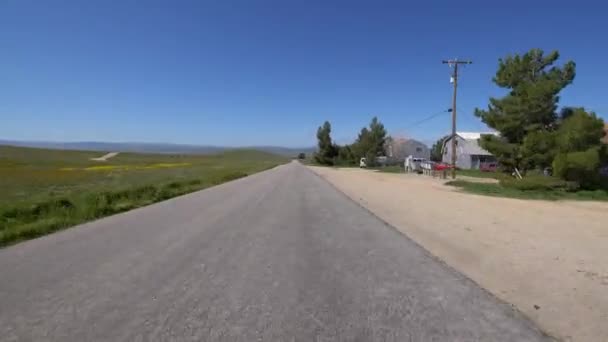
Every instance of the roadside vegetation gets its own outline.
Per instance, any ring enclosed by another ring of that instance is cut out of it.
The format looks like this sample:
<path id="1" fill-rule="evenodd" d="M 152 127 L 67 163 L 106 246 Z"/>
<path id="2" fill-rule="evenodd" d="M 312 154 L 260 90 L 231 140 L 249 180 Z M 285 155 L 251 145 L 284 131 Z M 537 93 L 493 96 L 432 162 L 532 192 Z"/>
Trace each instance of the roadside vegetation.
<path id="1" fill-rule="evenodd" d="M 475 169 L 465 170 L 459 169 L 456 174 L 469 177 L 482 178 L 488 178 L 499 179 L 502 175 L 501 173 L 497 172 L 486 172 Z"/>
<path id="2" fill-rule="evenodd" d="M 334 142 L 331 137 L 331 124 L 327 120 L 317 131 L 318 148 L 313 158 L 314 162 L 319 165 L 332 166 L 341 166 L 345 167 L 352 166 L 359 166 L 359 158 L 366 157 L 366 166 L 371 167 L 377 166 L 376 157 L 385 155 L 385 143 L 387 139 L 387 132 L 383 124 L 375 117 L 371 120 L 369 127 L 363 127 L 354 143 L 351 144 L 339 145 Z"/>
<path id="3" fill-rule="evenodd" d="M 569 61 L 560 66 L 554 65 L 560 57 L 556 50 L 546 55 L 541 49 L 533 49 L 522 55 L 511 55 L 499 60 L 497 72 L 493 80 L 496 85 L 508 92 L 503 98 L 490 98 L 487 109 L 476 109 L 475 114 L 485 124 L 500 133 L 500 136 L 489 135 L 481 136 L 480 145 L 497 157 L 500 167 L 507 173 L 518 171 L 525 176 L 520 182 L 529 183 L 533 181 L 546 182 L 532 175 L 531 180 L 526 180 L 528 173 L 540 172 L 548 170 L 561 180 L 566 182 L 570 191 L 608 189 L 608 181 L 606 173 L 608 164 L 608 147 L 601 141 L 604 136 L 604 121 L 593 112 L 582 108 L 563 107 L 559 113 L 557 111 L 560 92 L 574 81 L 576 68 L 574 61 Z"/>
<path id="4" fill-rule="evenodd" d="M 608 201 L 608 192 L 602 189 L 590 190 L 580 190 L 576 184 L 569 183 L 554 177 L 534 176 L 518 180 L 511 178 L 503 178 L 497 183 L 483 183 L 460 180 L 448 181 L 446 185 L 458 187 L 466 192 L 482 195 L 513 198 L 523 199 L 546 200 L 578 200 L 601 201 Z"/>
<path id="5" fill-rule="evenodd" d="M 275 166 L 285 162 L 284 158 L 263 152 L 248 150 L 237 150 L 215 155 L 165 155 L 124 153 L 104 162 L 89 160 L 104 154 L 99 152 L 51 150 L 0 146 L 0 204 L 0 246 L 40 236 L 91 220 L 143 206 L 249 175 Z"/>
<path id="6" fill-rule="evenodd" d="M 576 64 L 570 60 L 561 65 L 556 65 L 560 54 L 556 51 L 546 54 L 541 49 L 533 49 L 525 53 L 506 56 L 498 61 L 498 68 L 492 82 L 507 92 L 503 98 L 490 98 L 486 109 L 476 109 L 474 114 L 486 125 L 500 134 L 498 135 L 482 135 L 480 145 L 496 157 L 499 167 L 498 172 L 482 172 L 478 170 L 458 170 L 456 174 L 472 177 L 498 179 L 500 184 L 474 184 L 464 181 L 450 182 L 470 192 L 492 195 L 523 198 L 570 199 L 604 199 L 608 190 L 608 145 L 603 141 L 605 124 L 597 114 L 582 107 L 563 107 L 558 111 L 559 93 L 573 82 L 576 72 Z M 331 140 L 331 124 L 327 121 L 317 130 L 318 150 L 314 157 L 316 164 L 332 166 L 358 166 L 359 158 L 365 157 L 367 166 L 371 168 L 377 167 L 377 156 L 385 155 L 384 144 L 387 139 L 385 127 L 374 117 L 369 126 L 363 128 L 353 144 L 341 146 Z M 431 161 L 441 161 L 443 141 L 450 136 L 444 136 L 431 147 Z M 399 172 L 398 167 L 380 168 L 383 172 Z"/>

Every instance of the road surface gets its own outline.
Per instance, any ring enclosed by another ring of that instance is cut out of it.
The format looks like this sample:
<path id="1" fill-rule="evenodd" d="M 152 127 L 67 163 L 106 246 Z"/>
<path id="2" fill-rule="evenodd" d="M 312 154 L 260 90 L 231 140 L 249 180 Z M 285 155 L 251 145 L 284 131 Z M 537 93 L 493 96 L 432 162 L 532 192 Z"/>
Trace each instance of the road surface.
<path id="1" fill-rule="evenodd" d="M 219 186 L 111 217 L 0 250 L 0 341 L 380 341 L 548 341 L 532 323 L 455 271 L 438 261 L 414 243 L 357 205 L 309 170 L 296 162 Z"/>

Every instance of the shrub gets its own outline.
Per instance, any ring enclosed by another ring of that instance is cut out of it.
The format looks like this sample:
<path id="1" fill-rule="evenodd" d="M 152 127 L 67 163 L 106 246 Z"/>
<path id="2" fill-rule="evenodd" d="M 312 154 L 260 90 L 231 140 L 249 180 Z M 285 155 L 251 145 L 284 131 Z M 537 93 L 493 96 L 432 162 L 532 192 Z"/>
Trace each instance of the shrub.
<path id="1" fill-rule="evenodd" d="M 63 198 L 45 201 L 35 204 L 28 208 L 18 207 L 9 209 L 3 212 L 0 218 L 0 222 L 4 222 L 7 223 L 16 221 L 21 222 L 28 222 L 36 220 L 44 216 L 50 215 L 51 213 L 55 215 L 60 214 L 64 215 L 72 211 L 75 207 L 73 203 L 70 200 Z"/>
<path id="2" fill-rule="evenodd" d="M 561 153 L 557 155 L 553 162 L 553 166 L 554 174 L 559 177 L 568 181 L 577 182 L 583 188 L 596 188 L 599 182 L 600 154 L 598 148 L 591 148 L 585 151 L 579 152 Z"/>

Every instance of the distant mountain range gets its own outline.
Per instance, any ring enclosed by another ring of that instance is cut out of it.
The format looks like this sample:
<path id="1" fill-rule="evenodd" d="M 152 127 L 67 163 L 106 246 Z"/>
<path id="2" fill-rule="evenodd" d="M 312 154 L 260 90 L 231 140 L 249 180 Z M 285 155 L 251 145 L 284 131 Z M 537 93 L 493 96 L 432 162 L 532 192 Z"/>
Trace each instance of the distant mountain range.
<path id="1" fill-rule="evenodd" d="M 202 145 L 172 144 L 170 143 L 148 143 L 126 142 L 122 143 L 112 142 L 57 142 L 35 141 L 26 141 L 6 140 L 0 139 L 0 145 L 6 145 L 26 147 L 54 149 L 73 150 L 82 150 L 112 152 L 158 153 L 198 154 L 210 154 L 219 153 L 227 150 L 240 149 L 244 148 L 258 150 L 285 156 L 295 156 L 302 152 L 308 154 L 317 150 L 313 147 L 296 148 L 275 146 L 255 146 L 229 147 Z"/>

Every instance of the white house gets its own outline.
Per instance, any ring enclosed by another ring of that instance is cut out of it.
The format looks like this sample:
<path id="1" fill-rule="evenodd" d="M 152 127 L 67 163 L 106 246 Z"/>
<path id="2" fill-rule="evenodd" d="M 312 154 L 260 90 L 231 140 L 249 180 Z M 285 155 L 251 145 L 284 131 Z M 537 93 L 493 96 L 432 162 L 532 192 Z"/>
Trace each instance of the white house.
<path id="1" fill-rule="evenodd" d="M 455 137 L 456 141 L 456 167 L 463 169 L 479 169 L 481 163 L 496 162 L 495 158 L 491 153 L 480 147 L 479 140 L 482 135 L 493 135 L 498 136 L 498 133 L 494 132 L 483 133 L 471 132 L 457 132 Z M 441 160 L 445 163 L 451 164 L 452 160 L 452 137 L 450 137 L 443 142 L 442 151 L 443 156 Z"/>

